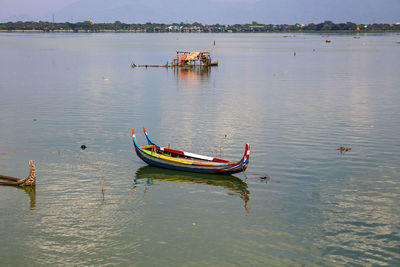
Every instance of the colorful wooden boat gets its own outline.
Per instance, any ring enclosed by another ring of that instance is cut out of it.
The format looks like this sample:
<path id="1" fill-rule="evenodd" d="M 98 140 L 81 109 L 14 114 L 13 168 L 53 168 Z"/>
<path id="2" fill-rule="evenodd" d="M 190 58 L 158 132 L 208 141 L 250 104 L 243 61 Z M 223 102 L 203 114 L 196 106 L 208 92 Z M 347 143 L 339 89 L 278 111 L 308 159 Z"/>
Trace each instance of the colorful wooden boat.
<path id="1" fill-rule="evenodd" d="M 237 161 L 230 161 L 218 158 L 210 157 L 163 147 L 160 146 L 153 142 L 144 128 L 143 128 L 148 144 L 147 146 L 139 146 L 137 143 L 134 131 L 132 128 L 132 137 L 135 150 L 139 158 L 148 164 L 153 166 L 177 170 L 202 173 L 225 174 L 231 174 L 245 171 L 249 162 L 250 148 L 249 144 L 246 144 L 244 154 L 241 160 Z"/>

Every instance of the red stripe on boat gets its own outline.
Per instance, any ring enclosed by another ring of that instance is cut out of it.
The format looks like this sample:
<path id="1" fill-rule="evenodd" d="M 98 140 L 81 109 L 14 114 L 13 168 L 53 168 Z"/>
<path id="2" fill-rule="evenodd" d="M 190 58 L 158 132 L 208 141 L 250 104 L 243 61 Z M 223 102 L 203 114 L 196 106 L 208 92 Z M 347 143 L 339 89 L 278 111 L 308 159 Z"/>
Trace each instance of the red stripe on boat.
<path id="1" fill-rule="evenodd" d="M 164 151 L 166 152 L 182 155 L 184 155 L 184 152 L 182 151 L 180 151 L 172 149 L 166 148 L 164 146 Z"/>
<path id="2" fill-rule="evenodd" d="M 230 161 L 226 160 L 225 160 L 217 158 L 213 158 L 212 162 L 213 161 L 214 162 L 227 163 Z"/>

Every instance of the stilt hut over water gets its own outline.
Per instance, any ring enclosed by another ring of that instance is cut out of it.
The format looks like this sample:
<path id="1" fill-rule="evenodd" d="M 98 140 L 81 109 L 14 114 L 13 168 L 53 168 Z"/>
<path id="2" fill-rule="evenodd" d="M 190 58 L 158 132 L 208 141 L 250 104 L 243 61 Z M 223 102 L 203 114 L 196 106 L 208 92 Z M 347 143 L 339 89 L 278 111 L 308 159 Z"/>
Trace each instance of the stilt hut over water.
<path id="1" fill-rule="evenodd" d="M 153 67 L 177 68 L 182 67 L 203 67 L 218 66 L 218 61 L 216 61 L 212 62 L 210 52 L 193 52 L 177 51 L 176 54 L 175 58 L 169 63 L 168 62 L 164 65 L 136 65 L 135 63 L 131 62 L 131 66 L 132 68 L 141 67 L 146 67 L 144 68 Z"/>
<path id="2" fill-rule="evenodd" d="M 218 65 L 218 61 L 212 62 L 210 52 L 194 52 L 180 51 L 176 51 L 176 56 L 173 60 L 173 65 L 178 66 L 209 66 Z"/>

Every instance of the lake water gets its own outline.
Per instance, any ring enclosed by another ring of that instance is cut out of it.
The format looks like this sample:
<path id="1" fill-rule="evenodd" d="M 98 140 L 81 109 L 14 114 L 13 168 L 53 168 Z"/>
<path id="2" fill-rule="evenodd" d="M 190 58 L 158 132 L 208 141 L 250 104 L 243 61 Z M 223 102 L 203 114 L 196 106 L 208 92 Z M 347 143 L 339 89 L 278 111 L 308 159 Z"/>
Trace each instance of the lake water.
<path id="1" fill-rule="evenodd" d="M 30 159 L 35 160 L 38 179 L 35 191 L 0 186 L 0 265 L 108 265 L 174 266 L 361 265 L 400 265 L 400 53 L 400 34 L 359 35 L 333 35 L 326 37 L 316 34 L 95 34 L 35 34 L 1 33 L 0 39 L 0 174 L 26 178 Z M 134 154 L 130 129 L 135 129 L 139 143 L 144 144 L 143 125 L 158 144 L 186 151 L 236 160 L 243 156 L 245 142 L 251 145 L 250 163 L 246 173 L 233 176 L 198 175 L 149 167 Z M 220 65 L 209 70 L 178 70 L 159 68 L 130 68 L 130 64 L 164 64 L 173 58 L 177 50 L 210 51 Z M 336 148 L 347 145 L 352 150 L 341 154 Z M 104 179 L 104 195 L 100 188 Z"/>

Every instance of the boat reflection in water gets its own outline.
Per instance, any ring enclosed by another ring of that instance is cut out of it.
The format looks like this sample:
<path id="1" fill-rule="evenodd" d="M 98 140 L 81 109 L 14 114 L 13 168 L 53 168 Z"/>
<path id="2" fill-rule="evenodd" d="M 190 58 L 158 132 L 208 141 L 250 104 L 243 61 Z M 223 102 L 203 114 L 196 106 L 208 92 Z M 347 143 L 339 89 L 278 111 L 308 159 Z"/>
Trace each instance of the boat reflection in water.
<path id="1" fill-rule="evenodd" d="M 244 201 L 244 207 L 248 213 L 250 209 L 248 206 L 249 198 L 250 193 L 249 193 L 247 184 L 243 181 L 235 176 L 227 175 L 218 175 L 195 173 L 180 171 L 171 170 L 150 166 L 146 166 L 139 168 L 136 172 L 133 188 L 135 192 L 138 180 L 142 179 L 146 179 L 144 194 L 148 193 L 147 192 L 147 186 L 151 186 L 156 180 L 161 181 L 165 181 L 185 183 L 200 184 L 223 187 L 231 190 L 232 194 L 236 194 L 240 196 Z"/>

